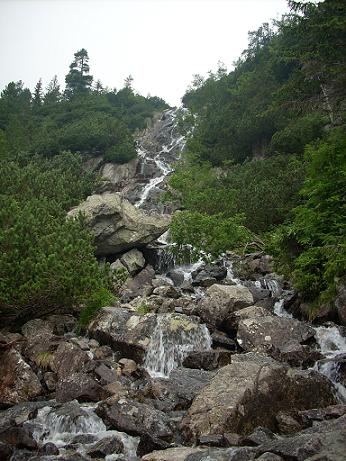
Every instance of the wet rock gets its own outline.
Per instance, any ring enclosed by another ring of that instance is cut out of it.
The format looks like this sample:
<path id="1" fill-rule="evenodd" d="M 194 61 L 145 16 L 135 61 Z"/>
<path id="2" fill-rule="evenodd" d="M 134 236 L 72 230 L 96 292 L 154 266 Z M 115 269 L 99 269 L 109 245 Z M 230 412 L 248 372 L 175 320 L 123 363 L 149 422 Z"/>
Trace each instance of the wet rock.
<path id="1" fill-rule="evenodd" d="M 219 331 L 214 331 L 211 336 L 212 340 L 213 347 L 221 347 L 227 349 L 231 351 L 235 351 L 237 350 L 237 346 L 234 340 L 229 337 L 229 335 L 223 332 Z"/>
<path id="2" fill-rule="evenodd" d="M 121 256 L 120 261 L 130 274 L 133 275 L 141 270 L 145 265 L 145 260 L 143 255 L 138 249 L 134 248 L 133 249 L 129 251 Z"/>
<path id="3" fill-rule="evenodd" d="M 275 417 L 279 411 L 301 410 L 316 407 L 323 407 L 336 402 L 331 384 L 325 377 L 317 373 L 297 371 L 259 354 L 247 355 L 233 355 L 231 364 L 221 368 L 210 384 L 204 387 L 194 400 L 183 422 L 183 430 L 188 440 L 195 440 L 202 435 L 219 434 L 227 432 L 235 432 L 241 434 L 247 434 L 257 426 L 261 425 L 273 430 L 278 426 Z"/>
<path id="4" fill-rule="evenodd" d="M 284 352 L 287 344 L 290 344 L 289 350 L 292 352 L 296 348 L 297 352 L 301 352 L 301 344 L 314 337 L 314 329 L 310 327 L 306 324 L 295 319 L 269 316 L 263 317 L 251 318 L 239 321 L 237 337 L 238 342 L 245 351 L 267 352 L 275 348 L 276 349 Z"/>
<path id="5" fill-rule="evenodd" d="M 25 448 L 31 450 L 37 449 L 37 443 L 33 437 L 32 432 L 25 428 L 21 427 L 10 427 L 0 433 L 0 440 L 3 444 L 8 445 L 19 448 Z"/>
<path id="6" fill-rule="evenodd" d="M 59 402 L 67 402 L 76 399 L 80 401 L 90 401 L 97 402 L 106 398 L 111 395 L 90 376 L 84 373 L 73 373 L 73 374 L 66 376 L 59 381 L 56 387 L 56 400 Z"/>
<path id="7" fill-rule="evenodd" d="M 219 265 L 213 264 L 215 265 L 207 265 L 203 266 L 198 270 L 192 274 L 192 286 L 198 286 L 208 287 L 215 283 L 224 279 L 227 275 L 227 271 L 226 267 Z"/>
<path id="8" fill-rule="evenodd" d="M 185 368 L 178 368 L 172 370 L 168 378 L 162 379 L 152 379 L 150 385 L 150 392 L 153 397 L 162 403 L 162 409 L 165 411 L 187 409 L 195 397 L 211 380 L 214 377 L 216 372 Z"/>
<path id="9" fill-rule="evenodd" d="M 40 319 L 34 319 L 29 321 L 22 326 L 22 331 L 23 335 L 27 337 L 44 334 L 44 333 L 49 334 L 53 334 L 53 326 L 50 322 Z"/>
<path id="10" fill-rule="evenodd" d="M 144 435 L 169 441 L 173 438 L 173 433 L 169 423 L 168 416 L 164 413 L 155 409 L 148 405 L 127 399 L 123 398 L 110 404 L 106 401 L 99 404 L 96 410 L 97 415 L 100 416 L 107 426 L 113 427 L 117 430 L 125 432 L 131 435 Z"/>
<path id="11" fill-rule="evenodd" d="M 121 197 L 120 193 L 106 193 L 99 195 L 96 194 L 88 197 L 85 201 L 68 213 L 68 216 L 72 218 L 77 217 L 80 212 L 84 213 L 86 224 L 94 235 L 97 255 L 103 255 L 114 254 L 152 242 L 167 230 L 170 222 L 170 216 L 166 215 L 152 214 L 147 214 L 131 205 L 131 203 Z"/>
<path id="12" fill-rule="evenodd" d="M 115 307 L 108 307 L 102 308 L 96 318 L 90 324 L 88 328 L 89 335 L 95 338 L 101 343 L 110 345 L 115 350 L 120 352 L 125 356 L 141 363 L 144 354 L 150 342 L 156 323 L 156 317 L 154 314 L 140 315 L 123 308 Z"/>
<path id="13" fill-rule="evenodd" d="M 137 274 L 134 278 L 129 278 L 122 287 L 120 293 L 123 301 L 127 302 L 139 296 L 148 296 L 152 293 L 153 289 L 151 282 L 155 274 L 154 269 L 148 264 L 144 269 Z"/>
<path id="14" fill-rule="evenodd" d="M 51 456 L 58 455 L 59 455 L 59 450 L 55 444 L 51 442 L 49 442 L 45 444 L 40 448 L 39 453 Z"/>
<path id="15" fill-rule="evenodd" d="M 178 287 L 183 284 L 184 280 L 184 275 L 181 271 L 173 269 L 174 270 L 170 270 L 167 274 L 168 277 L 173 281 L 174 285 Z"/>
<path id="16" fill-rule="evenodd" d="M 106 437 L 92 445 L 88 450 L 87 453 L 91 458 L 103 458 L 109 455 L 116 453 L 123 453 L 124 449 L 124 444 L 119 436 L 111 435 L 113 436 Z"/>
<path id="17" fill-rule="evenodd" d="M 82 371 L 86 364 L 91 360 L 89 356 L 86 352 L 81 350 L 77 345 L 66 342 L 64 342 L 59 345 L 50 362 L 50 366 L 52 370 L 56 373 L 59 379 L 71 376 L 71 374 L 76 373 Z"/>
<path id="18" fill-rule="evenodd" d="M 210 351 L 198 352 L 194 352 L 190 354 L 184 359 L 183 364 L 184 367 L 196 369 L 213 370 L 219 368 L 231 363 L 231 359 L 232 355 L 230 351 L 226 350 L 212 350 Z"/>
<path id="19" fill-rule="evenodd" d="M 253 297 L 248 288 L 240 286 L 220 285 L 214 283 L 207 291 L 207 296 L 200 301 L 197 306 L 196 314 L 200 316 L 202 320 L 212 327 L 221 327 L 223 323 L 231 313 L 239 309 L 249 306 L 253 304 Z"/>
<path id="20" fill-rule="evenodd" d="M 38 396 L 43 393 L 43 389 L 38 378 L 29 365 L 24 361 L 22 355 L 14 348 L 4 351 L 0 353 L 1 366 L 0 371 L 0 407 L 15 405 L 15 404 L 26 401 Z"/>

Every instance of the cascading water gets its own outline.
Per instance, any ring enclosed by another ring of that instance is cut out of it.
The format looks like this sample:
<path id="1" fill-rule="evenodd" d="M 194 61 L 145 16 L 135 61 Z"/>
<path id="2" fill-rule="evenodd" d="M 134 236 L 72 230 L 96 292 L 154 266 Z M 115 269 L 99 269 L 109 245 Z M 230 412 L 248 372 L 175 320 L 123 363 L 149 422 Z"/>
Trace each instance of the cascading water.
<path id="1" fill-rule="evenodd" d="M 158 175 L 151 179 L 143 187 L 138 200 L 134 205 L 138 208 L 142 208 L 148 200 L 151 194 L 159 185 L 163 183 L 168 175 L 174 171 L 171 164 L 178 160 L 185 145 L 185 138 L 176 133 L 176 124 L 175 120 L 177 115 L 177 109 L 171 109 L 164 112 L 162 118 L 157 122 L 157 126 L 154 132 L 153 138 L 150 143 L 150 148 L 146 149 L 141 145 L 138 146 L 137 151 L 140 162 L 140 172 L 143 172 L 144 165 L 148 161 L 154 162 Z"/>
<path id="2" fill-rule="evenodd" d="M 148 372 L 152 377 L 168 377 L 171 371 L 175 368 L 182 365 L 184 358 L 191 352 L 211 350 L 211 338 L 208 330 L 206 326 L 192 323 L 188 317 L 184 315 L 174 314 L 160 314 L 157 319 L 157 324 L 152 337 L 145 359 L 144 366 Z"/>
<path id="3" fill-rule="evenodd" d="M 100 440 L 115 437 L 123 443 L 125 459 L 121 454 L 114 454 L 106 456 L 106 461 L 109 461 L 137 459 L 136 452 L 139 441 L 137 437 L 132 437 L 124 433 L 112 430 L 108 430 L 102 420 L 94 412 L 96 406 L 88 405 L 81 405 L 76 401 L 72 401 L 57 409 L 49 406 L 44 407 L 39 410 L 35 419 L 28 422 L 29 425 L 34 427 L 33 436 L 37 442 L 44 444 L 50 442 L 59 448 L 61 454 L 66 453 L 73 447 L 73 451 L 85 455 L 92 445 Z"/>
<path id="4" fill-rule="evenodd" d="M 321 352 L 324 358 L 316 363 L 314 368 L 321 373 L 328 377 L 333 384 L 341 401 L 346 402 L 346 384 L 341 382 L 340 366 L 346 362 L 346 338 L 341 335 L 339 330 L 336 326 L 330 327 L 321 327 L 315 328 L 316 333 L 315 336 Z"/>

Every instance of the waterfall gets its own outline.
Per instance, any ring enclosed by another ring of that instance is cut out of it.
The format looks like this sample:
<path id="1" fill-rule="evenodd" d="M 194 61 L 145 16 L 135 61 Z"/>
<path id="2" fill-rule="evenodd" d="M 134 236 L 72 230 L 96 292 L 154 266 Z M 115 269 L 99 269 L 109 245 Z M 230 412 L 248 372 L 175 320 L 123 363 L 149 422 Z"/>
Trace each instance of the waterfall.
<path id="1" fill-rule="evenodd" d="M 317 327 L 315 330 L 315 336 L 321 352 L 324 358 L 316 363 L 314 368 L 321 373 L 328 377 L 333 384 L 341 401 L 346 402 L 346 386 L 340 382 L 340 372 L 341 360 L 346 361 L 346 338 L 341 335 L 339 329 L 336 327 Z"/>
<path id="2" fill-rule="evenodd" d="M 176 124 L 175 120 L 177 115 L 177 109 L 171 109 L 164 112 L 161 118 L 157 123 L 153 132 L 151 141 L 148 148 L 144 148 L 140 143 L 137 148 L 137 153 L 140 160 L 140 172 L 143 173 L 144 165 L 147 161 L 153 161 L 156 166 L 157 174 L 154 178 L 150 179 L 148 183 L 144 185 L 135 206 L 139 208 L 143 207 L 149 199 L 150 195 L 155 188 L 165 181 L 167 176 L 174 171 L 171 164 L 178 160 L 185 145 L 185 137 L 176 133 Z"/>
<path id="3" fill-rule="evenodd" d="M 144 367 L 152 377 L 168 377 L 172 369 L 181 366 L 184 359 L 190 352 L 205 351 L 211 349 L 211 338 L 206 325 L 200 325 L 191 321 L 188 316 L 177 314 L 162 314 L 157 316 L 157 324 L 147 351 L 144 363 Z"/>

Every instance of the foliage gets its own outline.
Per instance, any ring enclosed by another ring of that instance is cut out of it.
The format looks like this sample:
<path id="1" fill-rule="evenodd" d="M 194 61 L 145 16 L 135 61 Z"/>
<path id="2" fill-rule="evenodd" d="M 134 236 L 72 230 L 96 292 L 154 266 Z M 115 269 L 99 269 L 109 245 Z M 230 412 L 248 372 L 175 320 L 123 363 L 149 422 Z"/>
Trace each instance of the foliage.
<path id="1" fill-rule="evenodd" d="M 136 307 L 136 312 L 143 315 L 147 314 L 151 312 L 151 307 L 147 302 L 143 301 Z"/>
<path id="2" fill-rule="evenodd" d="M 304 202 L 293 210 L 293 220 L 284 227 L 277 230 L 273 237 L 273 244 L 280 256 L 281 266 L 287 272 L 292 272 L 295 284 L 306 300 L 312 301 L 318 298 L 321 303 L 330 301 L 335 294 L 337 285 L 346 275 L 346 212 L 346 201 L 345 197 L 346 183 L 346 126 L 333 130 L 325 141 L 307 147 L 306 152 L 308 163 L 307 175 L 302 192 Z"/>
<path id="3" fill-rule="evenodd" d="M 100 287 L 92 293 L 82 310 L 80 314 L 79 325 L 81 328 L 86 327 L 93 317 L 97 312 L 100 308 L 113 305 L 116 299 L 114 295 L 105 287 Z"/>
<path id="4" fill-rule="evenodd" d="M 88 297 L 96 288 L 108 285 L 106 271 L 101 271 L 95 258 L 92 238 L 84 227 L 82 218 L 74 220 L 66 219 L 66 210 L 77 203 L 89 193 L 93 184 L 92 176 L 83 171 L 80 158 L 69 153 L 56 156 L 52 162 L 38 158 L 33 159 L 22 165 L 12 161 L 3 161 L 0 165 L 0 174 L 3 179 L 0 194 L 0 309 L 14 316 L 26 310 L 37 309 L 41 307 L 60 308 L 68 305 L 72 306 L 78 304 Z"/>
<path id="5" fill-rule="evenodd" d="M 240 215 L 235 215 L 234 217 L 224 218 L 221 214 L 209 215 L 197 212 L 183 211 L 174 215 L 171 225 L 171 234 L 172 238 L 179 248 L 187 244 L 192 246 L 196 252 L 202 251 L 211 256 L 217 256 L 228 250 L 232 250 L 243 247 L 252 240 L 252 235 L 250 231 L 243 226 L 244 217 Z"/>

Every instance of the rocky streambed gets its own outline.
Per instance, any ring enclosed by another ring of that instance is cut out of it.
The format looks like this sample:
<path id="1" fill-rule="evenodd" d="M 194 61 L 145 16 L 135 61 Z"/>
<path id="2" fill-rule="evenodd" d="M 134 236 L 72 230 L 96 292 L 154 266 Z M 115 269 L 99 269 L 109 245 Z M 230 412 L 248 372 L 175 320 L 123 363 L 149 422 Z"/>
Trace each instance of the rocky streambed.
<path id="1" fill-rule="evenodd" d="M 271 257 L 259 253 L 239 258 L 231 254 L 209 264 L 201 262 L 177 266 L 164 238 L 156 239 L 167 230 L 169 220 L 153 197 L 163 187 L 183 145 L 183 140 L 176 131 L 174 111 L 166 111 L 143 136 L 139 150 L 144 153 L 135 166 L 122 167 L 116 180 L 113 167 L 107 166 L 106 171 L 113 171 L 98 192 L 83 204 L 91 230 L 95 233 L 99 256 L 111 259 L 113 270 L 122 269 L 128 275 L 120 290 L 120 298 L 115 305 L 102 308 L 83 334 L 78 333 L 77 320 L 73 315 L 43 312 L 41 317 L 2 331 L 0 339 L 0 460 L 23 461 L 88 461 L 92 460 L 195 461 L 263 461 L 344 460 L 346 451 L 346 335 L 341 316 L 332 323 L 330 315 L 314 324 L 295 317 L 299 300 L 288 284 L 272 272 Z"/>

